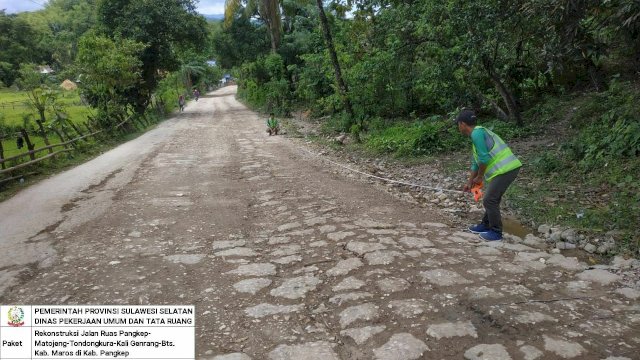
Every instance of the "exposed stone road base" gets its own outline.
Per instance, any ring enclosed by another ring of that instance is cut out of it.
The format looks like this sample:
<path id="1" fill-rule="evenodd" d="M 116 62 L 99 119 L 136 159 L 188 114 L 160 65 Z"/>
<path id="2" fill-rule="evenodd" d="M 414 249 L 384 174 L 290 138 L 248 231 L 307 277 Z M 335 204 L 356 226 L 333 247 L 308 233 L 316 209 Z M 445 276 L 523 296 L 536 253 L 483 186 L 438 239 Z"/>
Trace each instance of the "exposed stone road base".
<path id="1" fill-rule="evenodd" d="M 195 304 L 197 311 L 197 353 L 199 359 L 236 360 L 259 359 L 554 359 L 636 359 L 640 348 L 640 306 L 637 289 L 622 286 L 621 276 L 602 268 L 591 269 L 577 259 L 549 253 L 523 244 L 481 242 L 477 236 L 450 227 L 443 216 L 399 200 L 364 183 L 338 176 L 283 137 L 267 137 L 260 119 L 228 96 L 202 99 L 195 107 L 186 109 L 175 136 L 146 159 L 131 182 L 114 192 L 113 203 L 101 217 L 84 225 L 41 235 L 43 241 L 54 241 L 57 256 L 39 267 L 3 269 L 2 279 L 21 276 L 20 287 L 8 285 L 2 301 L 41 304 Z"/>

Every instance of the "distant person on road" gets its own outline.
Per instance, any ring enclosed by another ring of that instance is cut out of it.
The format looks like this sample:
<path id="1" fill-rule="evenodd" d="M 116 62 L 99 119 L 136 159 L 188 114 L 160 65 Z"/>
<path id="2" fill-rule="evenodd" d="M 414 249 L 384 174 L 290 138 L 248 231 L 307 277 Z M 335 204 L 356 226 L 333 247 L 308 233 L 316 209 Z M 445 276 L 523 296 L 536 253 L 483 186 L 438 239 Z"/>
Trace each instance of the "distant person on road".
<path id="1" fill-rule="evenodd" d="M 181 112 L 184 111 L 185 103 L 185 99 L 184 95 L 180 95 L 178 101 L 179 107 Z"/>
<path id="2" fill-rule="evenodd" d="M 482 239 L 489 241 L 502 240 L 502 223 L 500 209 L 501 200 L 503 195 L 517 176 L 522 164 L 503 140 L 489 129 L 477 125 L 477 118 L 473 111 L 463 110 L 455 119 L 459 130 L 462 134 L 471 138 L 473 152 L 470 177 L 468 181 L 463 190 L 468 191 L 476 185 L 484 184 L 485 190 L 483 200 L 485 211 L 481 224 L 470 226 L 469 230 L 473 233 L 479 234 Z"/>
<path id="3" fill-rule="evenodd" d="M 270 136 L 274 135 L 278 135 L 279 129 L 279 123 L 277 119 L 275 117 L 274 113 L 270 113 L 269 119 L 267 121 L 267 132 Z"/>
<path id="4" fill-rule="evenodd" d="M 198 89 L 194 89 L 193 94 L 194 97 L 196 102 L 197 102 L 200 96 L 200 93 Z"/>

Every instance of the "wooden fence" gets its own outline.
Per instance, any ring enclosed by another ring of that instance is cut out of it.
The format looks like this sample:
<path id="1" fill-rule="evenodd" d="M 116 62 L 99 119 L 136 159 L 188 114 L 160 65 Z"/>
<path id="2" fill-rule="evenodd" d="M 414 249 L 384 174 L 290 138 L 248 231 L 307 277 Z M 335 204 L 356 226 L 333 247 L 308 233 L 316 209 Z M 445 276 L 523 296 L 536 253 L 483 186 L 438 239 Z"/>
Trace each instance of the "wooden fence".
<path id="1" fill-rule="evenodd" d="M 17 137 L 21 137 L 27 147 L 28 151 L 8 158 L 4 158 L 4 151 L 2 141 L 2 137 L 0 137 L 0 176 L 9 175 L 9 178 L 0 179 L 0 185 L 10 181 L 19 179 L 25 176 L 30 175 L 37 174 L 35 171 L 28 174 L 15 174 L 11 177 L 11 173 L 15 171 L 54 157 L 60 154 L 72 151 L 76 148 L 75 143 L 89 137 L 97 135 L 106 131 L 112 131 L 118 129 L 131 120 L 134 125 L 137 123 L 144 128 L 148 127 L 150 124 L 146 116 L 141 117 L 146 121 L 139 119 L 136 123 L 136 115 L 134 112 L 121 122 L 110 129 L 105 129 L 97 130 L 84 124 L 88 133 L 83 135 L 77 126 L 70 123 L 76 133 L 81 136 L 66 141 L 58 131 L 54 130 L 60 138 L 61 143 L 49 145 L 47 136 L 43 129 L 42 124 L 40 124 L 40 131 L 36 131 L 36 136 L 42 137 L 47 145 L 36 149 L 34 144 L 30 140 L 29 135 L 25 129 L 21 129 L 19 133 L 16 133 Z M 161 117 L 165 116 L 164 100 L 159 96 L 151 100 L 151 108 Z M 30 157 L 29 161 L 17 164 L 11 167 L 7 167 L 8 163 L 26 157 Z M 44 151 L 49 151 L 47 155 L 40 157 L 36 157 L 36 154 Z M 64 136 L 68 139 L 70 137 L 63 129 Z M 9 103 L 10 107 L 14 103 Z"/>
<path id="2" fill-rule="evenodd" d="M 35 149 L 31 142 L 28 133 L 23 128 L 20 134 L 24 140 L 29 150 L 23 153 L 8 158 L 4 158 L 2 144 L 0 140 L 0 175 L 8 174 L 16 170 L 21 169 L 48 159 L 60 154 L 74 150 L 73 148 L 69 148 L 69 146 L 79 141 L 106 131 L 104 130 L 98 130 L 61 143 L 50 145 Z M 11 167 L 6 167 L 6 163 L 29 156 L 31 160 Z M 119 128 L 132 119 L 135 116 L 132 114 L 120 123 L 113 127 L 114 130 Z M 0 180 L 0 184 L 20 178 L 25 175 L 21 175 Z M 49 154 L 36 158 L 36 154 L 45 151 L 49 151 Z M 56 151 L 54 149 L 62 147 L 64 148 Z"/>

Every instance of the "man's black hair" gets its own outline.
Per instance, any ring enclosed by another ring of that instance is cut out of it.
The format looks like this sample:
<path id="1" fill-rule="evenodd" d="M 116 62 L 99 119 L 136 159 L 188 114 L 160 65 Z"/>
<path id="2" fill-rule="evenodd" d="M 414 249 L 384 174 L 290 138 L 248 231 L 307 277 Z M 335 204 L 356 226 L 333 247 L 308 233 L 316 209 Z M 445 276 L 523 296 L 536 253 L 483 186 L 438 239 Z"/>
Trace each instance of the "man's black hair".
<path id="1" fill-rule="evenodd" d="M 272 111 L 270 114 L 270 116 L 274 116 L 275 115 Z"/>
<path id="2" fill-rule="evenodd" d="M 464 110 L 456 117 L 455 122 L 458 123 L 462 122 L 463 123 L 470 126 L 475 126 L 477 123 L 477 118 L 475 114 L 472 110 Z"/>

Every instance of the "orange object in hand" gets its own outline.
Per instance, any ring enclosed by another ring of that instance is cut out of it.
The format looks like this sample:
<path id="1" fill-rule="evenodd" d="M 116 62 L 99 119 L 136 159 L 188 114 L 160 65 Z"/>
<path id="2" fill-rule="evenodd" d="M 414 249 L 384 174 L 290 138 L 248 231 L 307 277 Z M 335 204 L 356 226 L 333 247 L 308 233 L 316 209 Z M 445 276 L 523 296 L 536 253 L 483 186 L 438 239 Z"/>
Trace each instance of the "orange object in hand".
<path id="1" fill-rule="evenodd" d="M 474 197 L 475 202 L 479 202 L 483 195 L 482 190 L 483 183 L 479 183 L 472 187 L 471 190 L 470 190 Z"/>

